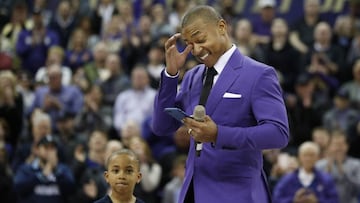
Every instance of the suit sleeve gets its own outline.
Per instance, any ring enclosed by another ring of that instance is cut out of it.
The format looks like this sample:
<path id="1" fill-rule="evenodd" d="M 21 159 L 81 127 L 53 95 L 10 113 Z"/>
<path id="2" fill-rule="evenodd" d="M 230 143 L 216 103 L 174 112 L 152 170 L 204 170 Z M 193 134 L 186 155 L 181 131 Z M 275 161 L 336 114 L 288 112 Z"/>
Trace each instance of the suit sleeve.
<path id="1" fill-rule="evenodd" d="M 160 85 L 158 92 L 155 98 L 154 107 L 153 119 L 152 123 L 152 127 L 155 134 L 160 136 L 169 135 L 169 133 L 173 132 L 180 127 L 181 123 L 174 119 L 165 112 L 164 113 L 164 109 L 168 107 L 174 107 L 176 102 L 175 103 L 177 93 L 178 77 L 172 78 L 166 76 L 164 70 L 161 74 L 161 78 Z"/>
<path id="2" fill-rule="evenodd" d="M 246 149 L 246 148 L 263 150 L 261 149 L 281 148 L 286 146 L 288 142 L 289 136 L 288 122 L 286 110 L 284 103 L 280 86 L 274 69 L 270 68 L 265 68 L 263 72 L 256 78 L 251 91 L 251 110 L 257 125 L 246 127 L 237 127 L 221 125 L 218 125 L 218 134 L 216 144 L 216 148 L 222 148 L 227 147 L 241 149 Z"/>

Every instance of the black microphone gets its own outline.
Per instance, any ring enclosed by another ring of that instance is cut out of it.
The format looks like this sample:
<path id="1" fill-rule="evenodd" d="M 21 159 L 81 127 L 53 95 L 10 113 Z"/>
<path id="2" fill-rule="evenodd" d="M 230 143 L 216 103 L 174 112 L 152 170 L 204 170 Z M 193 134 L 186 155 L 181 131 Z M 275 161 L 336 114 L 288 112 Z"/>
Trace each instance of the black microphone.
<path id="1" fill-rule="evenodd" d="M 205 116 L 206 115 L 205 108 L 203 105 L 198 105 L 196 106 L 195 106 L 193 114 L 193 118 L 197 121 L 202 122 L 204 122 Z M 199 156 L 200 156 L 200 155 L 203 145 L 201 142 L 196 142 L 196 148 L 195 146 L 196 151 L 196 155 Z"/>

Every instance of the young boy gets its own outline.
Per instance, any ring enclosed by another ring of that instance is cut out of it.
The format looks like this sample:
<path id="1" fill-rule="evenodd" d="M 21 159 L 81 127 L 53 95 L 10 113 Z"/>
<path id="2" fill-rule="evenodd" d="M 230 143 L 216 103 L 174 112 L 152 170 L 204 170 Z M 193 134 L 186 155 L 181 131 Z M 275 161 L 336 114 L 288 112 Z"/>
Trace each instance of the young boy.
<path id="1" fill-rule="evenodd" d="M 142 176 L 140 172 L 140 162 L 136 155 L 131 151 L 127 149 L 121 149 L 123 150 L 116 151 L 109 156 L 106 163 L 106 170 L 104 174 L 106 181 L 110 186 L 111 191 L 109 195 L 107 195 L 100 199 L 94 203 L 146 203 L 133 195 L 134 189 L 136 184 L 140 182 Z"/>

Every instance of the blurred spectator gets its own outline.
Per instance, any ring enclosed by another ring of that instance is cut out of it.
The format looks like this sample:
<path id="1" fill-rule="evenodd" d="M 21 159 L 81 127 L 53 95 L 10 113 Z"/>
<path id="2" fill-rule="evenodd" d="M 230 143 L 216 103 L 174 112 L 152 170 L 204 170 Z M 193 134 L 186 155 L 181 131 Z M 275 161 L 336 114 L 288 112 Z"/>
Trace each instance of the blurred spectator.
<path id="1" fill-rule="evenodd" d="M 124 39 L 126 36 L 126 25 L 120 15 L 117 14 L 112 16 L 110 21 L 105 28 L 105 29 L 102 35 L 102 41 L 107 44 L 106 45 L 108 50 L 113 53 L 119 53 L 122 48 Z"/>
<path id="2" fill-rule="evenodd" d="M 184 177 L 185 173 L 186 160 L 186 156 L 184 155 L 179 155 L 173 162 L 172 173 L 172 177 L 171 181 L 167 183 L 164 189 L 162 201 L 162 203 L 177 203 L 179 198 L 180 192 Z"/>
<path id="3" fill-rule="evenodd" d="M 3 27 L 5 24 L 9 22 L 10 18 L 11 9 L 13 5 L 14 2 L 12 1 L 0 1 L 0 9 L 1 7 L 0 14 L 0 27 Z"/>
<path id="4" fill-rule="evenodd" d="M 267 44 L 270 40 L 271 30 L 271 25 L 273 21 L 276 16 L 276 1 L 274 0 L 259 0 L 257 5 L 260 13 L 256 17 L 252 22 L 254 35 L 256 38 L 257 43 L 263 44 Z"/>
<path id="5" fill-rule="evenodd" d="M 132 138 L 133 137 L 141 137 L 141 126 L 139 125 L 135 122 L 131 120 L 128 120 L 124 125 L 120 133 L 121 142 L 122 142 L 125 148 L 129 148 L 130 142 L 130 141 Z"/>
<path id="6" fill-rule="evenodd" d="M 343 84 L 340 88 L 349 93 L 349 98 L 351 105 L 352 106 L 357 109 L 360 109 L 360 59 L 357 59 L 352 68 L 352 71 L 353 79 Z"/>
<path id="7" fill-rule="evenodd" d="M 48 73 L 49 81 L 48 85 L 40 87 L 36 90 L 34 102 L 30 110 L 30 114 L 35 108 L 39 108 L 46 112 L 50 115 L 52 122 L 54 131 L 56 129 L 55 123 L 60 116 L 66 113 L 72 113 L 76 115 L 80 112 L 83 104 L 83 96 L 81 92 L 78 87 L 70 85 L 62 85 L 62 75 L 61 68 L 58 64 L 54 64 L 48 68 Z"/>
<path id="8" fill-rule="evenodd" d="M 107 158 L 109 157 L 112 152 L 119 150 L 123 148 L 123 146 L 121 142 L 117 140 L 111 140 L 106 143 L 103 153 L 103 162 L 96 167 L 83 167 L 82 172 L 77 175 L 79 175 L 79 179 L 78 183 L 79 185 L 76 193 L 72 199 L 71 203 L 80 203 L 78 202 L 87 203 L 91 203 L 100 198 L 108 193 L 108 186 L 104 178 L 103 171 L 104 173 Z M 101 145 L 103 146 L 103 142 Z"/>
<path id="9" fill-rule="evenodd" d="M 116 130 L 120 132 L 125 124 L 130 120 L 135 121 L 138 125 L 142 125 L 145 119 L 152 114 L 153 110 L 153 105 L 155 97 L 156 91 L 149 86 L 149 76 L 145 68 L 140 66 L 134 68 L 131 75 L 131 80 L 132 86 L 131 88 L 120 93 L 117 97 L 114 105 L 114 109 L 113 113 L 114 117 L 113 124 Z"/>
<path id="10" fill-rule="evenodd" d="M 85 64 L 84 69 L 84 74 L 90 85 L 97 83 L 101 82 L 100 83 L 104 81 L 110 77 L 110 73 L 109 69 L 106 69 L 105 65 L 106 59 L 109 54 L 109 50 L 105 42 L 99 41 L 94 47 L 92 51 L 93 58 L 94 60 Z"/>
<path id="11" fill-rule="evenodd" d="M 63 65 L 64 53 L 64 49 L 59 46 L 56 45 L 49 48 L 48 52 L 45 66 L 40 68 L 39 69 L 36 73 L 35 77 L 35 81 L 38 83 L 43 84 L 48 84 L 49 80 L 48 75 L 48 71 L 49 67 L 55 64 L 55 65 L 59 65 L 61 67 L 62 77 L 62 84 L 65 85 L 70 85 L 72 77 L 72 72 L 70 68 L 66 66 Z"/>
<path id="12" fill-rule="evenodd" d="M 21 165 L 14 178 L 14 185 L 17 195 L 19 203 L 32 201 L 42 203 L 48 202 L 65 203 L 70 194 L 75 190 L 75 184 L 73 174 L 68 166 L 60 162 L 57 154 L 58 144 L 52 136 L 44 136 L 37 144 L 36 142 L 35 151 L 36 155 L 34 160 L 28 163 Z"/>
<path id="13" fill-rule="evenodd" d="M 145 140 L 144 141 L 140 136 L 134 137 L 130 139 L 129 149 L 133 151 L 139 158 L 140 162 L 140 169 L 142 176 L 142 180 L 139 184 L 135 186 L 135 195 L 143 200 L 147 203 L 159 203 L 159 198 L 157 192 L 158 187 L 159 187 L 162 174 L 162 169 L 160 165 L 153 159 L 152 152 Z"/>
<path id="14" fill-rule="evenodd" d="M 345 55 L 346 56 L 351 45 L 352 40 L 355 34 L 355 27 L 353 21 L 353 20 L 350 16 L 346 15 L 339 15 L 336 19 L 335 23 L 333 26 L 333 37 L 332 39 L 334 43 L 335 44 L 342 48 Z"/>
<path id="15" fill-rule="evenodd" d="M 15 152 L 14 157 L 12 161 L 12 168 L 15 173 L 19 166 L 24 163 L 29 163 L 33 161 L 36 156 L 36 144 L 44 137 L 52 134 L 51 125 L 51 120 L 49 115 L 37 109 L 32 114 L 30 118 L 31 131 L 20 140 Z M 63 152 L 60 149 L 59 151 Z M 63 160 L 63 157 L 60 158 Z"/>
<path id="16" fill-rule="evenodd" d="M 271 36 L 269 44 L 267 44 L 264 50 L 265 59 L 264 62 L 269 65 L 275 68 L 278 74 L 278 77 L 284 91 L 293 93 L 296 79 L 299 74 L 301 70 L 300 63 L 300 53 L 292 47 L 288 39 L 288 27 L 287 22 L 281 18 L 277 18 L 273 20 L 271 27 Z"/>
<path id="17" fill-rule="evenodd" d="M 6 145 L 2 139 L 0 134 L 0 201 L 3 202 L 16 202 L 16 196 L 13 185 L 13 174 L 8 161 L 9 161 L 9 157 L 7 153 Z"/>
<path id="18" fill-rule="evenodd" d="M 56 127 L 58 131 L 56 135 L 58 137 L 61 142 L 65 144 L 63 147 L 64 151 L 64 155 L 65 161 L 67 164 L 71 163 L 73 159 L 73 155 L 76 147 L 79 143 L 83 143 L 87 140 L 86 139 L 85 135 L 76 133 L 74 128 L 74 118 L 75 116 L 71 113 L 66 113 L 60 116 L 56 122 Z"/>
<path id="19" fill-rule="evenodd" d="M 150 147 L 153 153 L 154 158 L 159 161 L 162 166 L 162 163 L 170 164 L 174 157 L 171 155 L 176 152 L 176 146 L 175 148 L 174 138 L 171 136 L 159 136 L 155 134 L 152 130 L 151 126 L 152 120 L 152 116 L 148 116 L 148 118 L 147 116 L 142 124 L 141 129 L 141 131 L 142 137 L 146 140 Z M 165 157 L 170 156 L 169 159 Z"/>
<path id="20" fill-rule="evenodd" d="M 302 17 L 296 21 L 292 27 L 290 34 L 290 41 L 293 46 L 304 55 L 308 53 L 314 41 L 314 30 L 316 25 L 321 21 L 320 12 L 321 5 L 320 4 L 320 0 L 304 0 L 304 5 L 303 9 L 304 13 Z"/>
<path id="21" fill-rule="evenodd" d="M 4 150 L 3 154 L 0 155 L 7 155 L 5 156 L 3 161 L 7 160 L 5 161 L 11 160 L 14 152 L 14 148 L 7 140 L 10 135 L 9 127 L 8 123 L 4 119 L 0 117 L 0 150 Z M 1 157 L 0 159 L 0 165 L 1 163 Z"/>
<path id="22" fill-rule="evenodd" d="M 352 65 L 354 64 L 349 64 L 346 60 L 346 58 L 352 45 L 353 38 L 355 37 L 355 25 L 354 21 L 351 16 L 345 15 L 339 15 L 336 19 L 334 27 L 333 25 L 334 34 L 333 39 L 333 43 L 340 47 L 343 51 L 345 59 L 343 60 L 345 61 L 340 73 L 339 78 L 342 82 L 346 82 L 352 79 Z"/>
<path id="23" fill-rule="evenodd" d="M 73 30 L 74 30 L 76 23 L 76 16 L 74 15 L 74 11 L 71 4 L 69 0 L 61 0 L 58 4 L 55 14 L 53 15 L 49 25 L 49 29 L 50 28 L 58 33 L 60 40 L 60 46 L 64 49 L 66 49 L 68 44 L 69 39 Z"/>
<path id="24" fill-rule="evenodd" d="M 73 161 L 71 165 L 74 175 L 76 181 L 80 186 L 78 190 L 73 198 L 76 200 L 79 198 L 83 199 L 84 198 L 86 199 L 90 197 L 92 199 L 98 198 L 106 193 L 106 184 L 103 178 L 99 178 L 99 175 L 103 173 L 105 159 L 104 155 L 106 150 L 106 146 L 108 141 L 107 135 L 103 131 L 95 130 L 89 136 L 86 143 L 78 143 L 75 149 L 73 157 L 74 157 Z M 84 191 L 86 186 L 88 190 L 93 189 L 92 191 Z M 96 184 L 96 190 L 94 187 Z M 90 182 L 94 181 L 94 183 Z"/>
<path id="25" fill-rule="evenodd" d="M 163 46 L 164 45 L 157 44 L 153 44 L 150 49 L 148 53 L 148 62 L 146 66 L 146 69 L 149 75 L 150 81 L 150 86 L 154 89 L 158 89 L 160 81 L 161 72 L 164 70 L 165 66 L 165 50 Z"/>
<path id="26" fill-rule="evenodd" d="M 75 165 L 74 170 L 75 178 L 78 179 L 86 168 L 95 168 L 102 167 L 104 163 L 104 155 L 106 147 L 107 142 L 108 140 L 107 135 L 104 131 L 96 130 L 91 133 L 88 136 L 87 144 L 86 148 L 80 145 L 77 146 L 74 152 L 74 162 L 75 160 L 74 167 Z"/>
<path id="27" fill-rule="evenodd" d="M 102 91 L 104 95 L 103 100 L 105 106 L 112 110 L 117 96 L 122 92 L 127 89 L 130 88 L 131 83 L 129 78 L 124 72 L 122 66 L 121 60 L 118 55 L 114 54 L 109 54 L 106 58 L 105 63 L 105 67 L 110 73 L 110 77 L 104 81 L 100 84 Z"/>
<path id="28" fill-rule="evenodd" d="M 24 112 L 29 112 L 30 109 L 34 99 L 34 91 L 35 85 L 33 79 L 29 73 L 25 71 L 19 71 L 18 75 L 17 76 L 18 81 L 17 84 L 17 88 L 20 94 L 22 95 L 23 99 Z"/>
<path id="29" fill-rule="evenodd" d="M 9 127 L 9 135 L 5 138 L 7 143 L 9 143 L 15 150 L 19 138 L 23 128 L 24 127 L 23 123 L 23 114 L 24 112 L 23 99 L 22 95 L 18 92 L 16 88 L 17 82 L 16 76 L 12 72 L 8 71 L 0 72 L 0 118 L 2 118 L 8 123 Z"/>
<path id="30" fill-rule="evenodd" d="M 330 138 L 330 132 L 325 128 L 321 126 L 322 127 L 315 127 L 312 132 L 312 141 L 318 145 L 320 149 L 320 153 L 319 158 L 321 159 L 326 157 L 327 153 L 327 149 L 329 144 Z"/>
<path id="31" fill-rule="evenodd" d="M 350 133 L 351 126 L 352 127 L 356 125 L 359 114 L 359 112 L 355 109 L 350 106 L 350 100 L 349 102 L 350 97 L 349 93 L 345 90 L 340 89 L 334 97 L 333 100 L 334 104 L 333 107 L 326 112 L 323 117 L 323 125 L 328 131 L 340 130 L 344 131 L 346 133 Z"/>
<path id="32" fill-rule="evenodd" d="M 358 17 L 360 16 L 360 2 L 357 0 L 350 0 L 349 3 L 349 15 L 353 18 L 354 22 L 355 26 L 356 24 L 356 29 L 358 29 L 360 24 L 359 21 Z"/>
<path id="33" fill-rule="evenodd" d="M 68 45 L 68 49 L 66 50 L 65 59 L 65 65 L 66 65 L 71 68 L 72 71 L 75 72 L 79 69 L 84 67 L 84 65 L 92 60 L 92 56 L 90 51 L 87 46 L 88 44 L 88 37 L 84 31 L 80 29 L 76 29 L 72 34 Z"/>
<path id="34" fill-rule="evenodd" d="M 121 51 L 121 55 L 123 62 L 124 66 L 124 70 L 127 75 L 130 75 L 133 68 L 136 64 L 143 63 L 147 62 L 148 53 L 150 49 L 151 45 L 158 39 L 153 38 L 151 31 L 152 21 L 151 17 L 148 15 L 142 15 L 139 20 L 137 24 L 136 31 L 132 30 L 132 33 L 125 38 L 124 41 L 123 47 Z"/>
<path id="35" fill-rule="evenodd" d="M 278 150 L 265 150 L 263 154 L 267 161 L 268 160 L 272 164 L 268 176 L 270 188 L 272 191 L 278 182 L 283 176 L 293 172 L 294 171 L 299 167 L 299 165 L 298 161 L 295 156 L 285 152 L 281 152 Z"/>
<path id="36" fill-rule="evenodd" d="M 172 28 L 173 31 L 177 30 L 180 24 L 182 16 L 183 16 L 189 6 L 190 0 L 173 0 L 171 4 L 171 8 L 166 9 L 171 11 L 170 12 L 168 15 L 168 20 L 169 24 Z"/>
<path id="37" fill-rule="evenodd" d="M 330 105 L 328 96 L 322 92 L 315 89 L 316 82 L 312 76 L 308 74 L 300 74 L 297 78 L 295 84 L 295 95 L 286 95 L 286 106 L 287 106 L 289 122 L 291 134 L 291 139 L 287 148 L 291 150 L 291 151 L 296 150 L 299 145 L 305 141 L 311 141 L 311 136 L 312 130 L 316 127 L 322 125 L 322 119 L 323 115 Z"/>
<path id="38" fill-rule="evenodd" d="M 18 40 L 18 36 L 21 31 L 28 28 L 26 28 L 26 23 L 25 23 L 28 16 L 28 9 L 25 3 L 23 2 L 19 2 L 17 3 L 16 3 L 11 13 L 11 17 L 10 22 L 8 22 L 3 28 L 2 26 L 1 34 L 1 38 L 6 42 L 3 42 L 1 47 L 1 51 L 5 51 L 8 54 L 13 57 L 15 57 L 15 49 L 16 43 Z"/>
<path id="39" fill-rule="evenodd" d="M 162 169 L 162 175 L 160 184 L 160 188 L 163 188 L 173 177 L 172 173 L 172 169 L 173 161 L 179 153 L 178 154 L 177 148 L 175 144 L 173 136 L 159 136 L 155 134 L 152 130 L 151 126 L 152 120 L 152 116 L 148 116 L 145 120 L 142 125 L 141 132 L 142 136 L 146 141 L 151 149 L 153 157 L 157 160 L 160 165 Z M 181 135 L 184 136 L 189 136 L 187 135 Z"/>
<path id="40" fill-rule="evenodd" d="M 331 135 L 330 143 L 327 152 L 327 156 L 323 159 L 318 161 L 316 165 L 318 169 L 328 173 L 334 178 L 338 193 L 340 202 L 343 203 L 358 203 L 358 197 L 360 190 L 360 160 L 347 156 L 348 148 L 347 137 L 343 132 L 339 131 L 334 131 Z"/>
<path id="41" fill-rule="evenodd" d="M 344 52 L 336 45 L 332 44 L 331 39 L 333 34 L 330 25 L 326 22 L 321 22 L 316 25 L 314 32 L 314 42 L 310 48 L 307 57 L 306 61 L 307 71 L 311 73 L 320 75 L 322 77 L 328 78 L 328 86 L 336 89 L 338 85 L 338 81 L 342 81 L 340 76 L 344 70 Z"/>
<path id="42" fill-rule="evenodd" d="M 86 36 L 88 36 L 88 41 L 87 46 L 89 49 L 93 49 L 96 44 L 100 41 L 100 36 L 94 33 L 94 29 L 93 31 L 92 26 L 91 18 L 88 16 L 82 16 L 84 17 L 79 17 L 81 18 L 77 20 L 77 23 L 76 28 L 83 30 Z M 80 0 L 83 1 L 87 1 L 85 0 Z"/>
<path id="43" fill-rule="evenodd" d="M 32 0 L 32 3 L 28 2 L 28 7 L 29 5 L 30 10 L 35 11 L 40 11 L 43 18 L 44 25 L 47 27 L 48 26 L 53 15 L 53 11 L 55 11 L 58 2 L 42 0 Z M 31 19 L 28 23 L 31 26 L 33 26 Z"/>
<path id="44" fill-rule="evenodd" d="M 126 34 L 130 35 L 131 34 L 132 34 L 133 29 L 137 22 L 137 19 L 135 19 L 134 14 L 133 2 L 128 0 L 121 0 L 116 2 L 116 8 L 118 12 L 118 14 L 124 23 L 125 27 Z"/>
<path id="45" fill-rule="evenodd" d="M 99 85 L 94 85 L 85 93 L 84 100 L 84 104 L 80 112 L 75 119 L 75 125 L 76 131 L 82 134 L 88 134 L 94 130 L 99 129 L 105 132 L 109 131 L 112 125 L 112 113 L 106 108 L 102 105 L 103 99 L 103 94 Z"/>
<path id="46" fill-rule="evenodd" d="M 92 11 L 90 7 L 91 2 L 95 0 L 72 0 L 70 1 L 71 5 L 72 11 L 74 15 L 77 20 L 82 18 L 85 17 L 90 17 Z"/>
<path id="47" fill-rule="evenodd" d="M 5 70 L 12 70 L 14 69 L 13 64 L 13 57 L 9 54 L 12 54 L 8 52 L 4 49 L 4 45 L 5 47 L 7 42 L 4 39 L 4 37 L 0 36 L 0 67 L 0 71 Z"/>
<path id="48" fill-rule="evenodd" d="M 239 20 L 238 20 L 235 25 L 234 32 L 234 43 L 235 43 L 242 54 L 250 57 L 255 59 L 256 60 L 260 61 L 264 61 L 264 54 L 262 50 L 258 45 L 254 36 L 253 35 L 253 28 L 251 23 L 248 19 L 244 18 Z"/>
<path id="49" fill-rule="evenodd" d="M 151 15 L 152 21 L 151 30 L 151 34 L 154 39 L 158 38 L 160 33 L 174 33 L 175 30 L 171 27 L 168 21 L 167 14 L 164 5 L 157 3 L 152 6 Z"/>
<path id="50" fill-rule="evenodd" d="M 114 0 L 99 0 L 97 6 L 94 8 L 92 16 L 92 20 L 91 20 L 94 32 L 95 33 L 99 35 L 101 35 L 108 23 L 110 22 L 112 15 L 118 13 L 118 12 L 115 5 Z"/>
<path id="51" fill-rule="evenodd" d="M 318 147 L 315 143 L 311 142 L 304 142 L 299 148 L 299 156 L 300 166 L 297 170 L 286 175 L 281 178 L 275 187 L 273 194 L 273 201 L 278 203 L 293 202 L 302 202 L 313 203 L 320 202 L 335 203 L 339 202 L 335 184 L 331 176 L 330 175 L 315 168 L 315 164 L 318 159 L 320 151 Z"/>
<path id="52" fill-rule="evenodd" d="M 51 30 L 47 29 L 43 21 L 43 16 L 41 10 L 33 10 L 32 17 L 34 24 L 33 29 L 23 30 L 19 33 L 18 40 L 16 46 L 16 54 L 20 57 L 21 61 L 21 67 L 26 70 L 33 75 L 35 75 L 36 71 L 41 67 L 45 65 L 46 58 L 48 50 L 51 46 L 59 44 L 59 38 L 57 33 Z"/>
<path id="53" fill-rule="evenodd" d="M 223 0 L 221 1 L 217 1 L 216 3 L 218 7 L 220 14 L 228 24 L 229 25 L 234 25 L 235 22 L 242 17 L 240 12 L 238 11 L 236 6 L 234 4 L 238 3 L 237 2 L 232 0 Z M 228 26 L 227 28 L 230 34 L 231 32 L 232 34 L 233 27 L 234 26 Z"/>

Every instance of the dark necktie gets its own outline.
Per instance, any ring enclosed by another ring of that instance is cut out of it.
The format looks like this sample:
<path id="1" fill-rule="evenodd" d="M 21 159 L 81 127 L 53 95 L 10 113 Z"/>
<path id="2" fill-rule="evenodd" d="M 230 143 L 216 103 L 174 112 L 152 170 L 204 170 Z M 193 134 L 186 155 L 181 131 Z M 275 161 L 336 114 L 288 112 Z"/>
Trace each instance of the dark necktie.
<path id="1" fill-rule="evenodd" d="M 199 104 L 205 106 L 206 103 L 211 89 L 212 88 L 214 76 L 217 75 L 217 72 L 214 67 L 210 67 L 212 68 L 207 68 L 206 73 L 205 79 L 205 83 L 204 83 L 200 98 Z"/>

